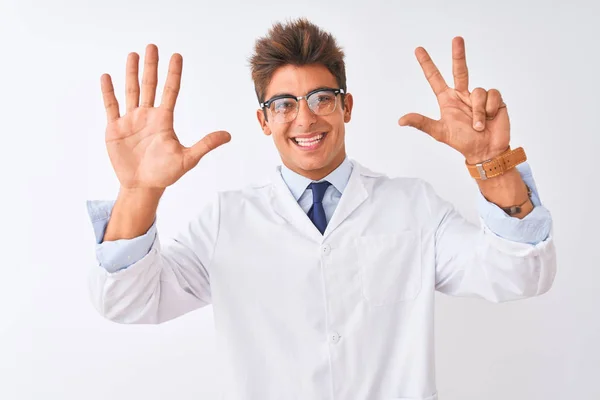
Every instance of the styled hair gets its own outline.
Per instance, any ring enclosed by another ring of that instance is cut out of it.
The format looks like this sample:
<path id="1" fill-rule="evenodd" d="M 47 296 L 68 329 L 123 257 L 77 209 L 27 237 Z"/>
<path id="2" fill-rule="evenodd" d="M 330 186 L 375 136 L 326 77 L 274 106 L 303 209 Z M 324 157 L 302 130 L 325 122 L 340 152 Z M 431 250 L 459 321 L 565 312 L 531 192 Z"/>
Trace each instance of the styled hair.
<path id="1" fill-rule="evenodd" d="M 278 68 L 287 65 L 300 66 L 314 64 L 320 64 L 326 67 L 336 79 L 338 86 L 346 91 L 346 78 L 344 58 L 344 53 L 330 33 L 326 32 L 305 18 L 300 18 L 283 24 L 279 22 L 273 25 L 266 36 L 258 39 L 255 44 L 254 53 L 250 58 L 251 73 L 259 103 L 265 101 L 266 89 L 271 80 L 274 73 Z M 344 103 L 342 95 L 342 108 Z"/>

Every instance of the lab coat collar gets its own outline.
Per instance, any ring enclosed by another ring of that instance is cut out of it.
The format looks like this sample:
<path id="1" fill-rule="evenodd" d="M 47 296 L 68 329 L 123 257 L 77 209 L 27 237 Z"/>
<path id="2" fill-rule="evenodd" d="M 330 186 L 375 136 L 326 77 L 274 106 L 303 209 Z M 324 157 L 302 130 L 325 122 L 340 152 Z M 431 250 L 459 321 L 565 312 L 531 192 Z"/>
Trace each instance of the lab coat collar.
<path id="1" fill-rule="evenodd" d="M 352 172 L 338 204 L 324 233 L 322 235 L 317 229 L 307 215 L 301 208 L 289 189 L 281 175 L 281 166 L 277 166 L 272 177 L 272 183 L 270 193 L 270 200 L 273 210 L 284 219 L 303 234 L 320 243 L 324 242 L 327 237 L 365 201 L 369 195 L 364 183 L 365 177 L 378 177 L 384 175 L 372 171 L 366 168 L 354 160 L 350 160 L 352 167 Z"/>

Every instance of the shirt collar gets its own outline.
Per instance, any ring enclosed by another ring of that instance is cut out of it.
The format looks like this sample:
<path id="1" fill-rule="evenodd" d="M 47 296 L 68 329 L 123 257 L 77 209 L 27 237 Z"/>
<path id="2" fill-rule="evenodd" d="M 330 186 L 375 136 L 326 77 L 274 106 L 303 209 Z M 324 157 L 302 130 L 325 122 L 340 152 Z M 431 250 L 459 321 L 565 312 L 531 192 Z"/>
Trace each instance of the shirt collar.
<path id="1" fill-rule="evenodd" d="M 281 170 L 281 175 L 293 196 L 298 201 L 312 180 L 297 173 L 282 165 Z M 346 156 L 344 160 L 335 170 L 318 182 L 324 181 L 325 180 L 329 182 L 342 194 L 349 180 L 353 167 L 347 156 Z"/>

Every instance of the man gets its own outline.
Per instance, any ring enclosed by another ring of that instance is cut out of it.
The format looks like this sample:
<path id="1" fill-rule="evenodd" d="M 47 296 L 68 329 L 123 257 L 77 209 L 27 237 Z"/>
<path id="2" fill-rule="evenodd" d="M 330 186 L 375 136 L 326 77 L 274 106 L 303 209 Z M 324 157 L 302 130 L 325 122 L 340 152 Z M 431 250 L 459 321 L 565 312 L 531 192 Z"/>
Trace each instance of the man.
<path id="1" fill-rule="evenodd" d="M 347 158 L 344 145 L 345 125 L 351 118 L 354 97 L 347 93 L 343 54 L 332 36 L 302 18 L 285 24 L 276 24 L 265 38 L 258 39 L 250 65 L 260 106 L 256 115 L 264 134 L 272 136 L 282 161 L 268 184 L 219 193 L 191 222 L 186 230 L 168 241 L 157 234 L 156 211 L 161 195 L 207 153 L 231 139 L 225 131 L 211 133 L 190 148 L 182 147 L 173 130 L 173 112 L 181 78 L 182 58 L 176 54 L 171 58 L 161 105 L 154 107 L 158 56 L 156 46 L 147 46 L 141 91 L 138 79 L 138 56 L 132 52 L 127 60 L 126 113 L 121 117 L 109 75 L 102 75 L 102 88 L 108 119 L 105 144 L 121 186 L 116 202 L 87 202 L 96 231 L 98 263 L 91 274 L 91 300 L 101 315 L 119 323 L 158 324 L 212 303 L 220 353 L 225 359 L 223 399 L 437 399 L 433 343 L 434 291 L 501 302 L 541 295 L 550 289 L 557 268 L 549 212 L 541 205 L 523 149 L 511 149 L 508 111 L 497 90 L 469 89 L 463 38 L 453 39 L 454 88 L 449 88 L 423 47 L 416 50 L 416 56 L 438 100 L 442 116 L 438 122 L 416 114 L 403 115 L 398 124 L 418 128 L 461 153 L 480 190 L 481 228 L 467 221 L 425 181 L 415 178 L 389 178 Z"/>

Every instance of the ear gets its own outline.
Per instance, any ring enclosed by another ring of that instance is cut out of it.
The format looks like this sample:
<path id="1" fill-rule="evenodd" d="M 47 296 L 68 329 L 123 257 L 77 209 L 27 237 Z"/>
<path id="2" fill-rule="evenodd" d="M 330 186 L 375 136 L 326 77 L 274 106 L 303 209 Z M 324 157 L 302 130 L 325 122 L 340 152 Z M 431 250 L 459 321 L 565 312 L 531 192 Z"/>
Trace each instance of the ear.
<path id="1" fill-rule="evenodd" d="M 258 121 L 264 134 L 268 136 L 271 135 L 271 131 L 265 118 L 265 113 L 264 115 L 263 109 L 258 109 L 256 114 L 257 116 Z"/>
<path id="2" fill-rule="evenodd" d="M 347 93 L 344 97 L 344 122 L 346 123 L 350 122 L 353 105 L 353 98 L 351 94 Z"/>

